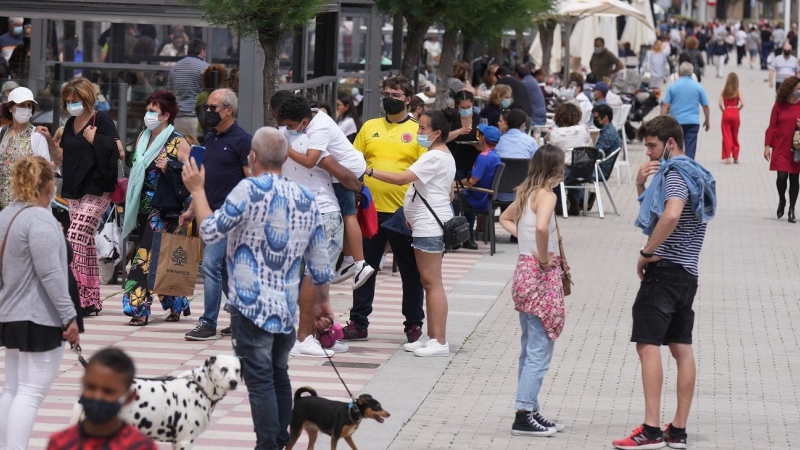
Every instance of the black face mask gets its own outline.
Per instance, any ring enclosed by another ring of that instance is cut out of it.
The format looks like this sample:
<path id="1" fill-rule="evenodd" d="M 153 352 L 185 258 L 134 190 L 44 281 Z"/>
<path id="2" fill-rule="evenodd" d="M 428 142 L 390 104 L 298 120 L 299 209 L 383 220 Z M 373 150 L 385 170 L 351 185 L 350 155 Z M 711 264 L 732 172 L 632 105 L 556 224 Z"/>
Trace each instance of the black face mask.
<path id="1" fill-rule="evenodd" d="M 97 399 L 91 399 L 81 396 L 78 402 L 83 406 L 87 421 L 97 424 L 100 424 L 108 422 L 118 415 L 122 405 L 119 401 L 109 402 Z"/>
<path id="2" fill-rule="evenodd" d="M 384 110 L 387 114 L 392 115 L 398 114 L 406 109 L 406 105 L 404 101 L 389 97 L 383 99 L 383 106 Z"/>
<path id="3" fill-rule="evenodd" d="M 784 48 L 783 53 L 784 56 L 788 56 L 792 53 L 791 52 L 790 50 L 785 50 Z"/>
<path id="4" fill-rule="evenodd" d="M 603 126 L 597 118 L 596 118 L 592 120 L 595 127 L 599 129 L 603 128 Z"/>
<path id="5" fill-rule="evenodd" d="M 206 111 L 204 118 L 205 125 L 211 128 L 215 127 L 223 120 L 218 112 Z"/>
<path id="6" fill-rule="evenodd" d="M 27 46 L 29 46 L 31 42 L 31 37 L 23 37 L 23 44 Z"/>

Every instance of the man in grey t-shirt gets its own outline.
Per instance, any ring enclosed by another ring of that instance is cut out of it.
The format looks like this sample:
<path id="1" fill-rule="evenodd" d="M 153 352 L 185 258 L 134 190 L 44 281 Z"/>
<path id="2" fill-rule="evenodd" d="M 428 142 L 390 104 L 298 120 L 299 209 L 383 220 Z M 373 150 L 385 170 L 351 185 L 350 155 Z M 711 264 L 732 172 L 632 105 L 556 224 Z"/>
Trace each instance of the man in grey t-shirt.
<path id="1" fill-rule="evenodd" d="M 790 77 L 797 75 L 800 68 L 798 66 L 798 59 L 792 55 L 792 49 L 790 44 L 788 41 L 783 44 L 782 55 L 773 57 L 770 63 L 769 82 L 770 88 L 774 85 L 777 91 L 784 80 Z"/>

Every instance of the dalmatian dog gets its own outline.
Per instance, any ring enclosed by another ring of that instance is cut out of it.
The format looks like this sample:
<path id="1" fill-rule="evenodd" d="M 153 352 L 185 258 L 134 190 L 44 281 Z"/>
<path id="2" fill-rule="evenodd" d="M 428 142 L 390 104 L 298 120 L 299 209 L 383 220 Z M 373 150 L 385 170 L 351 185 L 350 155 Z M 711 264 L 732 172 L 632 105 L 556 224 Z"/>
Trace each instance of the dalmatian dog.
<path id="1" fill-rule="evenodd" d="M 119 415 L 122 420 L 136 427 L 144 434 L 154 440 L 162 442 L 171 442 L 173 450 L 190 450 L 194 442 L 206 429 L 211 423 L 211 417 L 217 403 L 231 390 L 235 390 L 241 381 L 241 363 L 237 357 L 230 355 L 220 355 L 211 357 L 205 361 L 204 365 L 176 376 L 152 379 L 135 378 L 132 387 L 136 392 L 135 400 L 121 409 Z M 83 413 L 82 405 L 77 402 L 73 410 L 72 423 L 78 423 Z"/>

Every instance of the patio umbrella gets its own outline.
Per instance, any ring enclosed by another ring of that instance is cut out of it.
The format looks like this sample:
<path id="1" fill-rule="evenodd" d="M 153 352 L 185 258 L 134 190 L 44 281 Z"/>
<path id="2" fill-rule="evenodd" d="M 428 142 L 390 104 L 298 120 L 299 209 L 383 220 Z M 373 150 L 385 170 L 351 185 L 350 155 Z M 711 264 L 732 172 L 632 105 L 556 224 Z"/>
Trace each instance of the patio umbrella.
<path id="1" fill-rule="evenodd" d="M 648 20 L 649 26 L 645 26 L 642 22 L 636 21 L 626 21 L 620 42 L 629 42 L 633 50 L 638 54 L 642 45 L 651 45 L 655 42 L 656 36 L 654 29 L 654 23 L 649 0 L 635 0 L 632 5 L 646 14 Z"/>
<path id="2" fill-rule="evenodd" d="M 579 21 L 572 29 L 570 44 L 570 54 L 574 57 L 579 57 L 581 66 L 588 67 L 594 48 L 594 39 L 600 37 L 604 39 L 605 47 L 616 54 L 616 50 L 618 46 L 616 18 L 608 16 L 592 16 Z"/>
<path id="3" fill-rule="evenodd" d="M 551 52 L 550 67 L 546 69 L 548 73 L 557 73 L 557 72 L 561 66 L 562 51 L 561 34 L 561 25 L 556 25 L 553 37 L 553 42 Z M 537 67 L 542 67 L 543 57 L 543 50 L 541 42 L 541 33 L 537 33 L 531 46 L 529 49 L 529 55 Z"/>
<path id="4" fill-rule="evenodd" d="M 624 15 L 629 19 L 635 19 L 643 23 L 648 27 L 652 29 L 652 25 L 648 21 L 647 16 L 640 10 L 623 1 L 617 0 L 570 0 L 561 4 L 558 10 L 555 14 L 560 22 L 566 26 L 567 42 L 565 53 L 565 69 L 564 79 L 568 79 L 569 71 L 570 45 L 569 44 L 572 31 L 576 23 L 585 18 L 596 16 L 606 16 L 615 17 L 620 15 Z"/>

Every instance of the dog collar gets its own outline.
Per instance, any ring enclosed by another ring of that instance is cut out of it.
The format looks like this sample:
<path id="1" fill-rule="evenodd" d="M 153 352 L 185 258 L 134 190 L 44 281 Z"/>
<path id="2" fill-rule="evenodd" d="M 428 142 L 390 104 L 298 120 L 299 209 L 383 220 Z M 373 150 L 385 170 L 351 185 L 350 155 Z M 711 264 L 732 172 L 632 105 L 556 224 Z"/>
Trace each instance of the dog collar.
<path id="1" fill-rule="evenodd" d="M 356 405 L 352 400 L 348 405 L 348 412 L 351 417 L 351 419 L 355 421 L 356 424 L 358 424 L 362 421 L 363 417 L 360 411 Z M 352 414 L 355 413 L 355 419 L 353 419 Z"/>
<path id="2" fill-rule="evenodd" d="M 221 399 L 214 400 L 211 397 L 205 390 L 201 384 L 196 382 L 197 381 L 192 380 L 193 383 L 197 386 L 200 391 L 207 399 L 211 401 L 211 403 L 212 409 L 216 404 L 216 403 L 220 401 Z"/>

